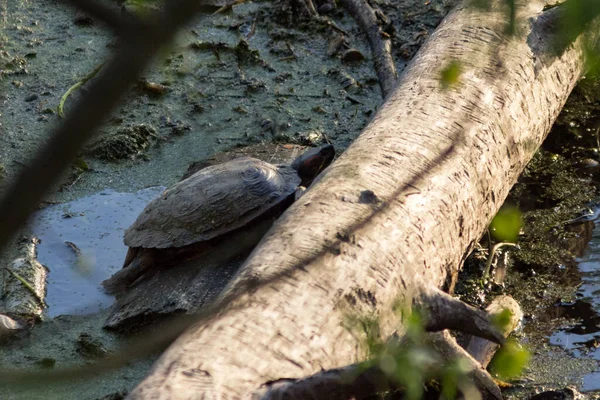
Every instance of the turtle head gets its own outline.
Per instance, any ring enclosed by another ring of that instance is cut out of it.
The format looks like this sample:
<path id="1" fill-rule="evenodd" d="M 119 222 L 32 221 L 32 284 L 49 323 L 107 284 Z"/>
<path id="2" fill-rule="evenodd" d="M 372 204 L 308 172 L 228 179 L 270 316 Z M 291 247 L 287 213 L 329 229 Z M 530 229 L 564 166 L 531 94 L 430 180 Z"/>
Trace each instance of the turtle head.
<path id="1" fill-rule="evenodd" d="M 331 164 L 335 155 L 335 151 L 333 146 L 329 144 L 316 148 L 314 148 L 307 151 L 294 160 L 292 166 L 297 172 L 302 181 L 300 186 L 308 187 L 321 171 Z"/>

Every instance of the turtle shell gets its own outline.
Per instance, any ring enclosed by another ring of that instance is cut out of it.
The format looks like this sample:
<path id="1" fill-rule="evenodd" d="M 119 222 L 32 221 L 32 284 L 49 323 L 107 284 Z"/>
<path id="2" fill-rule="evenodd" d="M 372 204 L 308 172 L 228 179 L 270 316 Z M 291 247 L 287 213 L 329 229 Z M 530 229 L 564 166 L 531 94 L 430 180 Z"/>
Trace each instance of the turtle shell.
<path id="1" fill-rule="evenodd" d="M 245 225 L 294 193 L 301 181 L 296 171 L 291 167 L 286 165 L 276 166 L 254 158 L 242 157 L 225 163 L 205 168 L 168 189 L 147 205 L 132 226 L 125 231 L 124 240 L 125 244 L 130 247 L 157 248 L 181 247 L 215 238 Z"/>

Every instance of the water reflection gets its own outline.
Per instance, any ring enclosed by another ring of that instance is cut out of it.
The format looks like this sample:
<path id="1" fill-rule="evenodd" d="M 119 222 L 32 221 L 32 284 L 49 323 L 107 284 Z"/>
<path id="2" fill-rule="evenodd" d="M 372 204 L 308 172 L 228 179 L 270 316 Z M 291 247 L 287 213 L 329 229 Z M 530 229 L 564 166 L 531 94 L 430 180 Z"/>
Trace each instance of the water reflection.
<path id="1" fill-rule="evenodd" d="M 600 223 L 597 210 L 595 217 L 595 224 L 591 240 L 586 251 L 578 261 L 578 267 L 581 274 L 581 285 L 578 290 L 576 300 L 572 302 L 559 304 L 560 316 L 577 321 L 574 325 L 552 334 L 549 339 L 550 344 L 560 346 L 571 351 L 578 357 L 590 357 L 596 360 L 600 360 Z M 600 390 L 600 370 L 585 376 L 581 390 L 585 391 Z"/>
<path id="2" fill-rule="evenodd" d="M 50 269 L 46 301 L 49 306 L 46 314 L 51 317 L 63 314 L 91 314 L 111 305 L 115 299 L 104 294 L 99 283 L 120 269 L 127 249 L 122 240 L 125 229 L 131 225 L 147 203 L 163 191 L 163 187 L 153 187 L 134 193 L 119 193 L 112 190 L 108 190 L 67 203 L 46 207 L 35 215 L 30 225 L 34 235 L 41 240 L 38 249 L 38 260 Z"/>

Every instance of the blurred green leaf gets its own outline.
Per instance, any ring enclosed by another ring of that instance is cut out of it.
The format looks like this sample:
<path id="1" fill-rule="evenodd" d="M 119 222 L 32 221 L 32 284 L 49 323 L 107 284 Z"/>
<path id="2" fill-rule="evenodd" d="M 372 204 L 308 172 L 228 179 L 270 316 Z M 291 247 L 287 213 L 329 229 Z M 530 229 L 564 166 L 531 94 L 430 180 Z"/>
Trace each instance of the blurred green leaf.
<path id="1" fill-rule="evenodd" d="M 441 389 L 444 399 L 453 399 L 457 397 L 460 382 L 468 379 L 468 375 L 471 370 L 469 362 L 463 358 L 458 358 L 448 364 L 444 369 L 442 373 L 442 385 Z"/>
<path id="2" fill-rule="evenodd" d="M 447 89 L 458 84 L 461 73 L 461 64 L 457 61 L 452 61 L 442 70 L 440 79 L 442 84 L 443 89 Z"/>
<path id="3" fill-rule="evenodd" d="M 508 340 L 500 349 L 496 354 L 492 362 L 490 369 L 502 379 L 507 380 L 519 376 L 522 372 L 523 369 L 529 361 L 530 357 L 530 353 L 525 349 L 513 340 Z"/>
<path id="4" fill-rule="evenodd" d="M 80 158 L 75 159 L 73 163 L 73 165 L 77 168 L 82 171 L 87 171 L 90 169 L 88 164 L 83 158 L 79 157 Z"/>
<path id="5" fill-rule="evenodd" d="M 560 19 L 557 24 L 558 28 L 558 32 L 554 39 L 556 51 L 559 55 L 585 31 L 589 26 L 590 22 L 600 15 L 600 3 L 596 0 L 568 0 L 559 5 L 561 11 L 559 15 Z"/>
<path id="6" fill-rule="evenodd" d="M 584 58 L 585 62 L 586 74 L 589 77 L 598 77 L 600 74 L 600 52 L 593 45 L 589 40 L 585 40 L 584 47 Z"/>
<path id="7" fill-rule="evenodd" d="M 505 0 L 505 2 L 508 7 L 508 20 L 507 25 L 505 31 L 508 35 L 513 36 L 517 33 L 516 26 L 516 7 L 515 0 Z"/>
<path id="8" fill-rule="evenodd" d="M 510 206 L 503 206 L 498 212 L 492 221 L 490 226 L 490 230 L 495 239 L 499 241 L 512 242 L 517 242 L 520 230 L 522 226 L 522 215 L 517 207 L 508 205 Z"/>
<path id="9" fill-rule="evenodd" d="M 493 316 L 492 320 L 492 324 L 501 331 L 505 327 L 511 323 L 512 316 L 512 312 L 508 309 L 504 309 L 501 313 L 498 314 Z"/>
<path id="10" fill-rule="evenodd" d="M 471 0 L 467 2 L 468 6 L 470 6 L 475 8 L 479 10 L 487 11 L 491 10 L 491 2 L 488 0 Z"/>

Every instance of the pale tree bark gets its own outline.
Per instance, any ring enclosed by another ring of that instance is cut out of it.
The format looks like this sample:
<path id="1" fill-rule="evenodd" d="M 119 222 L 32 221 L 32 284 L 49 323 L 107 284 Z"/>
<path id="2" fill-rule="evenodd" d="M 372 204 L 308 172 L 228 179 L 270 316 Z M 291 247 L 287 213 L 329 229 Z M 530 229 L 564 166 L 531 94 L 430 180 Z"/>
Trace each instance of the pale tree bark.
<path id="1" fill-rule="evenodd" d="M 459 328 L 493 339 L 497 337 L 482 315 L 441 293 L 440 288 L 450 288 L 463 261 L 505 199 L 511 186 L 544 138 L 583 71 L 581 44 L 572 45 L 559 57 L 548 56 L 547 22 L 542 1 L 517 1 L 518 38 L 504 34 L 507 20 L 505 9 L 478 11 L 460 6 L 446 18 L 405 71 L 397 87 L 362 134 L 309 191 L 285 213 L 259 245 L 230 284 L 223 298 L 238 296 L 213 318 L 188 330 L 163 354 L 152 372 L 129 396 L 135 399 L 247 398 L 265 392 L 261 385 L 283 378 L 302 378 L 317 372 L 347 366 L 366 357 L 364 333 L 350 325 L 351 318 L 378 317 L 382 339 L 403 334 L 399 304 L 425 307 L 430 329 Z M 458 86 L 442 91 L 439 74 L 453 59 L 463 68 Z M 463 318 L 458 325 L 446 313 L 459 315 L 458 310 L 472 316 L 472 324 Z"/>

